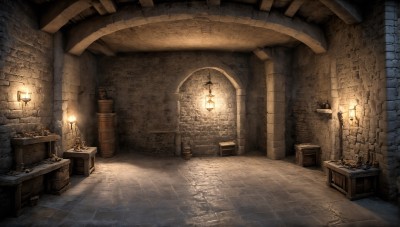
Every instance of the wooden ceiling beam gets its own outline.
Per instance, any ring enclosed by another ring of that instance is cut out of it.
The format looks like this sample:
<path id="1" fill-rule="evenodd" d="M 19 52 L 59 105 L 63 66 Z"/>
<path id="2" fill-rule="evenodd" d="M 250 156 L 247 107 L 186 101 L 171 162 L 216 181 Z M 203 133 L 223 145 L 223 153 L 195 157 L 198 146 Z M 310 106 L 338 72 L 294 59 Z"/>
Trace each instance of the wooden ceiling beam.
<path id="1" fill-rule="evenodd" d="M 106 15 L 107 13 L 107 12 L 103 5 L 99 2 L 93 2 L 92 4 L 96 11 L 101 15 Z"/>
<path id="2" fill-rule="evenodd" d="M 322 3 L 333 12 L 342 20 L 347 24 L 354 24 L 362 22 L 362 18 L 361 14 L 357 8 L 350 3 L 344 0 L 320 0 L 321 4 Z"/>
<path id="3" fill-rule="evenodd" d="M 260 0 L 259 7 L 260 10 L 263 11 L 270 11 L 272 7 L 273 3 L 273 0 Z"/>
<path id="4" fill-rule="evenodd" d="M 116 6 L 113 0 L 100 0 L 100 2 L 103 6 L 105 10 L 109 13 L 115 13 L 117 10 Z"/>
<path id="5" fill-rule="evenodd" d="M 219 6 L 221 4 L 221 0 L 207 0 L 207 4 L 210 6 Z"/>
<path id="6" fill-rule="evenodd" d="M 304 2 L 304 0 L 293 0 L 287 9 L 284 14 L 289 17 L 293 17 L 297 12 L 300 8 Z"/>
<path id="7" fill-rule="evenodd" d="M 154 1 L 152 0 L 139 0 L 140 3 L 142 7 L 154 7 Z"/>

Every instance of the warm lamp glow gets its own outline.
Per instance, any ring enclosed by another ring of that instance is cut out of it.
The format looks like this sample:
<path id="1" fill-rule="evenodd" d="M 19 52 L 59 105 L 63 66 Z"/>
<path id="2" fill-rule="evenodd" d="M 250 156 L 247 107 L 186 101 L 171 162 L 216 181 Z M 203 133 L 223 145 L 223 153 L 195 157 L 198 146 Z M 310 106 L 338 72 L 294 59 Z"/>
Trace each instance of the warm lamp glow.
<path id="1" fill-rule="evenodd" d="M 31 93 L 30 93 L 27 91 L 18 91 L 17 94 L 17 100 L 20 101 L 24 102 L 25 103 L 25 107 L 30 100 L 31 102 Z"/>
<path id="2" fill-rule="evenodd" d="M 76 124 L 76 117 L 73 115 L 72 115 L 68 117 L 68 122 L 69 122 L 71 126 L 71 130 L 72 130 L 72 126 L 75 122 Z"/>
<path id="3" fill-rule="evenodd" d="M 351 108 L 349 108 L 349 120 L 353 121 L 355 119 L 356 113 L 355 107 Z"/>
<path id="4" fill-rule="evenodd" d="M 206 96 L 206 109 L 209 111 L 213 110 L 215 107 L 215 102 L 213 100 L 214 94 L 213 96 L 210 92 L 210 94 Z"/>
<path id="5" fill-rule="evenodd" d="M 209 93 L 206 97 L 206 101 L 205 106 L 208 111 L 212 111 L 215 107 L 215 102 L 213 100 L 214 95 L 212 95 L 212 92 L 211 87 L 213 84 L 211 80 L 211 78 L 210 71 L 208 77 L 209 81 L 204 85 L 208 86 Z"/>

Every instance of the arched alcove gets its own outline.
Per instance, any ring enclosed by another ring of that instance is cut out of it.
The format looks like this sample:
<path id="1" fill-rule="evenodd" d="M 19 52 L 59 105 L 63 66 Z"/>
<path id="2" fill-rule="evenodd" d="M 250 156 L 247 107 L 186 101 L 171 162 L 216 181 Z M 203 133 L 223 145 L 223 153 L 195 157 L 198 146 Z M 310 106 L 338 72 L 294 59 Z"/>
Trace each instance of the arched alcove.
<path id="1" fill-rule="evenodd" d="M 177 92 L 179 94 L 178 105 L 178 131 L 182 142 L 190 144 L 192 151 L 195 156 L 208 155 L 216 155 L 218 152 L 218 142 L 225 141 L 235 141 L 240 149 L 237 151 L 240 155 L 244 150 L 244 139 L 242 122 L 244 105 L 244 95 L 240 86 L 233 76 L 229 75 L 223 70 L 213 67 L 204 67 L 196 70 L 189 74 L 179 85 Z M 214 95 L 215 109 L 208 111 L 205 106 L 206 97 L 209 92 L 208 88 L 205 84 L 211 76 L 212 86 L 212 94 Z"/>

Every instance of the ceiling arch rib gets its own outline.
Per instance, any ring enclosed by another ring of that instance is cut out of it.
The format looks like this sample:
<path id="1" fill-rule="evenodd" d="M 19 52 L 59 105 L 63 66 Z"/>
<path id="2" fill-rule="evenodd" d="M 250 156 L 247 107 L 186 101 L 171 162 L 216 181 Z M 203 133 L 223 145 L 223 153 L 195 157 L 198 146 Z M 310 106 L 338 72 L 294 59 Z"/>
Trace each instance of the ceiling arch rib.
<path id="1" fill-rule="evenodd" d="M 88 8 L 90 8 L 92 5 L 90 0 L 68 0 L 66 1 L 62 1 L 54 3 L 53 7 L 50 8 L 42 17 L 40 23 L 41 30 L 50 33 L 54 33 L 58 31 L 62 27 L 72 18 Z"/>
<path id="2" fill-rule="evenodd" d="M 93 18 L 85 21 L 71 29 L 69 32 L 66 49 L 70 54 L 79 55 L 92 43 L 104 36 L 121 30 L 138 26 L 142 26 L 160 22 L 171 22 L 183 20 L 194 20 L 198 19 L 222 23 L 230 23 L 267 29 L 293 37 L 311 48 L 316 53 L 322 53 L 326 52 L 327 46 L 323 32 L 318 27 L 305 22 L 297 18 L 289 18 L 280 13 L 272 12 L 268 13 L 253 9 L 253 7 L 240 7 L 240 11 L 237 10 L 237 5 L 229 4 L 218 7 L 217 8 L 204 6 L 188 7 L 187 4 L 174 4 L 175 7 L 159 5 L 153 8 L 148 8 L 145 10 L 131 7 L 121 10 L 114 14 L 106 16 Z"/>

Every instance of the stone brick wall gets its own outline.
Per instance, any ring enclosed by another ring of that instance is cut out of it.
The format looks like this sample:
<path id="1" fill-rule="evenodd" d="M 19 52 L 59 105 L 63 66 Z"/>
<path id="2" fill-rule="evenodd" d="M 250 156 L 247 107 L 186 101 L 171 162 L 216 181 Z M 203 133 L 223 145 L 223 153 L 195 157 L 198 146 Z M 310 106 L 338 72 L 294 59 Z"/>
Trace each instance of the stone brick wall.
<path id="1" fill-rule="evenodd" d="M 332 19 L 325 28 L 329 42 L 329 49 L 326 54 L 314 55 L 308 48 L 298 47 L 295 51 L 293 74 L 293 112 L 296 122 L 295 129 L 296 143 L 309 142 L 321 145 L 322 151 L 322 159 L 327 160 L 333 157 L 338 157 L 332 154 L 340 151 L 339 126 L 337 112 L 342 111 L 344 121 L 342 141 L 343 156 L 348 159 L 354 159 L 358 156 L 362 156 L 364 161 L 368 160 L 368 153 L 374 155 L 374 159 L 378 161 L 382 172 L 380 180 L 380 192 L 385 196 L 392 198 L 395 194 L 394 171 L 395 166 L 393 156 L 388 148 L 389 143 L 394 148 L 395 137 L 390 132 L 398 133 L 386 123 L 399 122 L 393 118 L 391 111 L 385 112 L 386 104 L 389 108 L 392 103 L 386 102 L 386 97 L 393 97 L 393 101 L 398 102 L 398 84 L 392 83 L 396 88 L 390 88 L 390 81 L 394 74 L 387 75 L 388 70 L 398 69 L 398 63 L 395 59 L 385 62 L 385 40 L 390 37 L 395 43 L 395 39 L 385 34 L 384 5 L 381 1 L 376 1 L 375 4 L 365 5 L 363 14 L 367 16 L 361 24 L 351 26 L 344 24 L 340 19 Z M 332 107 L 332 116 L 316 113 L 317 102 L 328 101 Z M 349 109 L 356 109 L 356 116 L 352 122 L 349 118 Z M 395 61 L 397 65 L 391 67 L 387 66 Z M 393 17 L 390 22 L 386 18 L 386 23 L 394 23 Z M 391 56 L 395 51 L 386 54 Z M 385 88 L 388 84 L 387 95 Z"/>
<path id="2" fill-rule="evenodd" d="M 0 174 L 9 171 L 13 164 L 13 154 L 9 139 L 19 132 L 37 130 L 43 128 L 52 129 L 51 121 L 52 117 L 53 82 L 52 69 L 52 36 L 38 30 L 37 17 L 29 3 L 22 1 L 0 0 L 0 114 Z M 12 194 L 10 190 L 3 188 L 0 191 L 0 217 L 7 213 L 11 204 Z M 32 99 L 26 107 L 20 102 L 17 101 L 17 92 L 27 88 L 32 94 Z"/>
<path id="3" fill-rule="evenodd" d="M 179 127 L 182 141 L 191 145 L 193 155 L 197 156 L 204 155 L 218 155 L 218 142 L 231 140 L 236 141 L 237 138 L 236 133 L 236 90 L 227 78 L 222 74 L 215 70 L 209 70 L 205 69 L 194 72 L 182 85 L 179 90 L 180 100 L 180 110 Z M 208 87 L 204 85 L 208 80 L 208 75 L 209 71 L 211 76 L 211 80 L 214 85 L 212 87 L 212 94 L 214 95 L 215 109 L 211 111 L 205 110 L 205 97 L 209 94 Z"/>
<path id="4" fill-rule="evenodd" d="M 400 3 L 397 1 L 385 1 L 385 35 L 386 47 L 385 45 L 386 59 L 387 95 L 385 104 L 387 112 L 387 126 L 388 130 L 387 141 L 387 171 L 390 188 L 389 189 L 392 195 L 391 197 L 395 197 L 396 191 L 398 200 L 400 203 L 400 25 Z"/>
<path id="5" fill-rule="evenodd" d="M 318 107 L 318 102 L 327 102 L 332 103 L 330 91 L 329 60 L 328 56 L 315 55 L 305 47 L 300 47 L 295 50 L 293 60 L 294 62 L 292 83 L 293 91 L 292 104 L 291 108 L 294 119 L 294 125 L 295 129 L 294 138 L 295 143 L 314 143 L 321 146 L 323 152 L 322 156 L 323 160 L 329 159 L 329 156 L 332 149 L 330 141 L 330 126 L 332 118 L 315 112 Z M 294 150 L 293 145 L 290 149 Z"/>
<path id="6" fill-rule="evenodd" d="M 177 132 L 179 132 L 178 123 L 180 111 L 178 112 L 179 88 L 186 79 L 194 72 L 204 68 L 218 69 L 225 72 L 244 88 L 247 88 L 247 80 L 250 73 L 248 61 L 250 55 L 215 52 L 170 52 L 166 53 L 157 53 L 137 54 L 115 57 L 101 57 L 98 64 L 99 86 L 105 86 L 108 90 L 109 95 L 114 99 L 114 108 L 117 116 L 118 126 L 118 142 L 123 150 L 141 152 L 163 154 L 174 154 L 176 147 L 175 141 Z M 232 106 L 232 111 L 236 107 Z"/>
<path id="7" fill-rule="evenodd" d="M 31 131 L 43 128 L 51 129 L 53 89 L 52 85 L 53 81 L 52 72 L 52 36 L 38 30 L 37 17 L 28 3 L 20 1 L 1 0 L 0 3 L 0 43 L 1 47 L 0 58 L 0 165 L 0 172 L 6 172 L 11 168 L 12 162 L 12 150 L 10 144 L 10 138 L 19 132 L 26 131 Z M 32 93 L 32 100 L 26 106 L 17 101 L 17 92 L 27 89 Z"/>
<path id="8" fill-rule="evenodd" d="M 85 141 L 88 146 L 96 146 L 96 95 L 96 86 L 97 60 L 92 54 L 85 52 L 79 57 L 64 53 L 63 44 L 63 38 L 61 33 L 56 33 L 54 40 L 54 100 L 54 129 L 56 133 L 62 136 L 60 143 L 59 141 L 60 149 L 59 155 L 62 155 L 62 151 L 72 148 L 76 137 L 79 136 Z M 77 120 L 76 124 L 72 128 L 67 120 L 70 115 L 76 116 Z"/>

